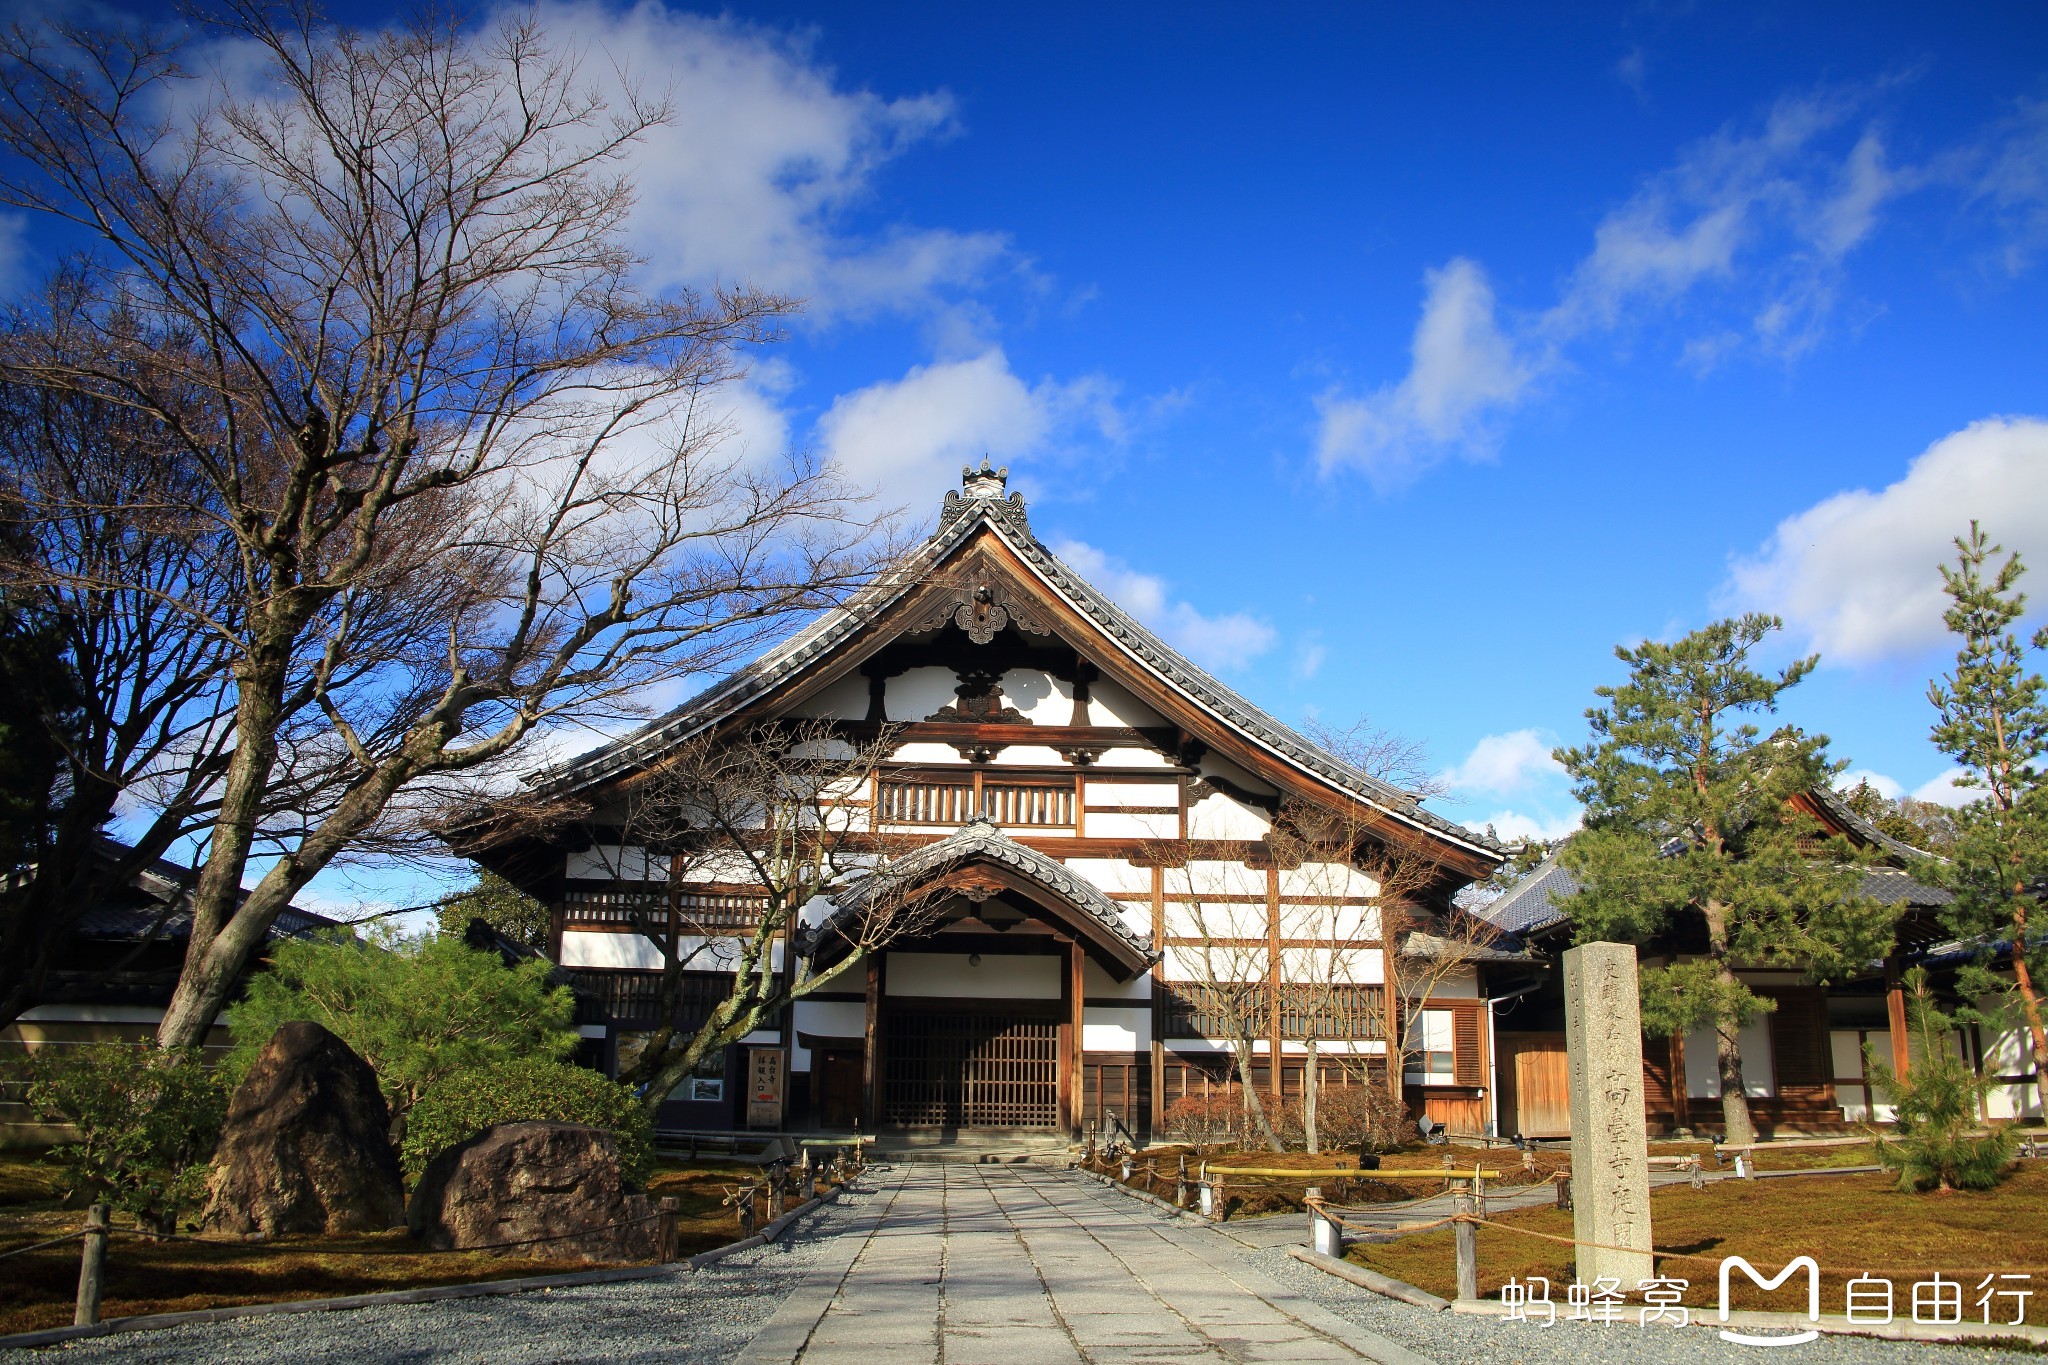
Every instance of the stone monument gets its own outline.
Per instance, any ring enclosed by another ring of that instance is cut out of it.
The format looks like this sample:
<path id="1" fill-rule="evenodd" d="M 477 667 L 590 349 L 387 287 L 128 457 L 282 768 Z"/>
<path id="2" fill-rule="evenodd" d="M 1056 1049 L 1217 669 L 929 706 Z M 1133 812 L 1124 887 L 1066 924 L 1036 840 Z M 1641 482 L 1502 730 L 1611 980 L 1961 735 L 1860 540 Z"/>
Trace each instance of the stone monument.
<path id="1" fill-rule="evenodd" d="M 1599 942 L 1570 949 L 1562 957 L 1571 1117 L 1571 1186 L 1578 1281 L 1590 1286 L 1602 1276 L 1616 1279 L 1625 1293 L 1653 1275 L 1640 1009 L 1636 952 L 1633 945 Z M 1593 1244 L 1640 1250 L 1607 1250 Z"/>

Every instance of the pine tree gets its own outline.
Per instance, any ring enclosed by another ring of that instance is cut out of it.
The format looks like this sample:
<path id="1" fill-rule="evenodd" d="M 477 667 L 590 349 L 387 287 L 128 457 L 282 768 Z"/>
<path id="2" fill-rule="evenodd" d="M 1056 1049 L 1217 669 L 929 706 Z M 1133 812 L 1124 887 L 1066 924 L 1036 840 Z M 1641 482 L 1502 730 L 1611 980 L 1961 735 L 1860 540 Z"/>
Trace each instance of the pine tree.
<path id="1" fill-rule="evenodd" d="M 2043 978 L 2048 976 L 2048 932 L 2044 932 L 2041 904 L 2048 873 L 2048 786 L 2041 767 L 2048 758 L 2048 696 L 2013 626 L 2023 614 L 2026 597 L 2015 588 L 2025 569 L 2018 554 L 2012 554 L 1987 578 L 1987 565 L 2002 552 L 1973 521 L 1967 538 L 1957 538 L 1958 564 L 1940 569 L 1951 604 L 1943 619 L 1961 641 L 1953 674 L 1930 684 L 1929 698 L 1940 716 L 1932 731 L 1933 741 L 1965 770 L 1957 785 L 1980 793 L 1956 814 L 1958 833 L 1946 864 L 1935 870 L 1955 896 L 1944 912 L 1946 928 L 1958 938 L 1980 944 L 1984 956 L 1958 974 L 1958 992 L 1968 999 L 1991 998 L 2001 1005 L 1990 1013 L 2001 1024 L 2017 1014 L 2030 1040 L 2037 1088 L 2048 1104 L 2048 1028 L 2044 1028 Z M 2009 943 L 2012 978 L 1994 973 L 1990 960 Z M 2048 649 L 2048 627 L 2032 636 L 2032 650 Z"/>
<path id="2" fill-rule="evenodd" d="M 1911 1031 L 1918 1045 L 1905 1075 L 1896 1074 L 1872 1046 L 1866 1049 L 1866 1073 L 1871 1083 L 1891 1096 L 1894 1108 L 1893 1133 L 1874 1142 L 1878 1163 L 1900 1175 L 1899 1190 L 1909 1193 L 1930 1189 L 1949 1195 L 1959 1189 L 1988 1189 L 1996 1184 L 2012 1160 L 2017 1135 L 2008 1127 L 1976 1136 L 1982 1102 L 1996 1083 L 1984 1077 L 1961 1055 L 1954 1038 L 1958 1019 L 1939 1010 L 1928 984 L 1925 968 L 1915 967 L 1906 974 Z"/>
<path id="3" fill-rule="evenodd" d="M 1793 797 L 1826 783 L 1843 767 L 1826 756 L 1827 739 L 1784 726 L 1766 737 L 1744 717 L 1775 712 L 1779 695 L 1812 672 L 1817 655 L 1770 675 L 1751 668 L 1748 656 L 1780 623 L 1774 616 L 1750 615 L 1716 623 L 1676 641 L 1615 650 L 1630 672 L 1625 684 L 1595 689 L 1606 704 L 1587 711 L 1593 738 L 1587 748 L 1557 751 L 1586 809 L 1586 829 L 1571 840 L 1562 859 L 1583 887 L 1568 903 L 1580 941 L 1697 938 L 1703 951 L 1641 971 L 1645 1026 L 1657 1034 L 1713 1027 L 1727 1141 L 1753 1143 L 1754 1135 L 1738 1033 L 1773 1007 L 1738 978 L 1736 967 L 1795 968 L 1820 981 L 1885 953 L 1894 914 L 1858 895 L 1857 853 L 1793 804 Z"/>
<path id="4" fill-rule="evenodd" d="M 462 938 L 473 920 L 482 918 L 490 927 L 520 946 L 546 951 L 551 924 L 549 908 L 494 872 L 482 871 L 474 884 L 442 901 L 438 914 L 440 931 L 449 937 Z"/>

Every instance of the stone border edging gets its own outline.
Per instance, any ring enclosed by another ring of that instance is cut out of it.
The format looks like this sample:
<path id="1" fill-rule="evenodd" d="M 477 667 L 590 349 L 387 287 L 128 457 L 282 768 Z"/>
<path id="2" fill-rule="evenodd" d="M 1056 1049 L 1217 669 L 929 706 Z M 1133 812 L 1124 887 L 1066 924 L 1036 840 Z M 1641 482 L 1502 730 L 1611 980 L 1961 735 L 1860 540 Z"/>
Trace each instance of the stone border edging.
<path id="1" fill-rule="evenodd" d="M 1434 1312 L 1441 1312 L 1453 1307 L 1451 1302 L 1418 1287 L 1361 1266 L 1334 1258 L 1306 1247 L 1287 1247 L 1286 1251 L 1289 1256 L 1335 1277 L 1390 1298 Z"/>
<path id="2" fill-rule="evenodd" d="M 81 1339 L 226 1321 L 239 1318 L 423 1303 L 441 1300 L 494 1296 L 649 1279 L 673 1272 L 695 1271 L 741 1251 L 759 1247 L 780 1234 L 796 1218 L 820 1205 L 835 1202 L 846 1186 L 835 1186 L 827 1193 L 791 1209 L 757 1234 L 676 1262 L 649 1266 L 616 1267 L 544 1276 L 522 1277 L 327 1298 L 265 1302 L 175 1313 L 138 1315 L 109 1319 L 90 1326 L 73 1326 L 0 1336 L 0 1350 L 25 1349 Z"/>
<path id="3" fill-rule="evenodd" d="M 682 1263 L 692 1270 L 698 1270 L 739 1252 L 754 1249 L 774 1240 L 795 1219 L 817 1207 L 835 1202 L 846 1185 L 833 1186 L 826 1194 L 806 1201 L 789 1210 L 755 1234 L 731 1243 L 702 1252 L 688 1258 Z"/>
<path id="4" fill-rule="evenodd" d="M 1079 1166 L 1066 1167 L 1069 1172 L 1083 1176 L 1132 1198 L 1146 1202 L 1175 1217 L 1204 1226 L 1210 1226 L 1210 1222 L 1195 1211 L 1178 1207 L 1146 1191 L 1137 1190 L 1117 1180 Z"/>
<path id="5" fill-rule="evenodd" d="M 559 1287 L 576 1287 L 656 1277 L 680 1269 L 682 1262 L 652 1266 L 622 1267 L 546 1276 L 522 1277 L 328 1298 L 264 1302 L 174 1313 L 139 1315 L 108 1319 L 90 1326 L 74 1326 L 0 1336 L 0 1350 L 36 1347 L 79 1339 L 224 1321 L 244 1317 L 341 1310 L 539 1291 Z"/>

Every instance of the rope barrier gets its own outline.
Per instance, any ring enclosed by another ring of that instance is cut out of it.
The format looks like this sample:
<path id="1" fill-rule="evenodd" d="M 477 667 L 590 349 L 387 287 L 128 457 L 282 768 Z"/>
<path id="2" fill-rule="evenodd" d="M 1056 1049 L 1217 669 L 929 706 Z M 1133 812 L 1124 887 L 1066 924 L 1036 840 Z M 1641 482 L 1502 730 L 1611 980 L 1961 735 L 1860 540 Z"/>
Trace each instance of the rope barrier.
<path id="1" fill-rule="evenodd" d="M 307 1245 L 248 1240 L 231 1240 L 215 1237 L 169 1232 L 153 1232 L 137 1227 L 110 1226 L 106 1231 L 110 1237 L 120 1236 L 146 1242 L 186 1242 L 236 1251 L 261 1250 L 283 1254 L 315 1252 L 324 1256 L 380 1256 L 393 1254 L 383 1250 L 347 1250 L 320 1248 Z M 632 1227 L 659 1220 L 664 1213 L 657 1213 L 574 1232 L 488 1243 L 452 1249 L 458 1251 L 483 1251 L 591 1237 L 613 1230 Z M 37 1246 L 48 1246 L 84 1237 L 86 1233 L 78 1232 Z M 38 1248 L 28 1247 L 0 1254 L 0 1258 Z"/>
<path id="2" fill-rule="evenodd" d="M 83 1230 L 38 1243 L 13 1249 L 0 1253 L 0 1259 L 5 1259 L 58 1245 L 75 1240 L 81 1240 L 87 1235 Z"/>

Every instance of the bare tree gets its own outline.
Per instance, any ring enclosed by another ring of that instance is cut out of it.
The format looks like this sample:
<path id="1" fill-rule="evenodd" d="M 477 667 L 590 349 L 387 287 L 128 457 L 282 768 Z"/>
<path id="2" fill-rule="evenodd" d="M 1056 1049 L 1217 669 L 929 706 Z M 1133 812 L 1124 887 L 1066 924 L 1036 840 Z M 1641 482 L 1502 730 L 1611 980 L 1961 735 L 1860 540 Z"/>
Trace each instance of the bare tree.
<path id="1" fill-rule="evenodd" d="M 1166 840 L 1147 846 L 1145 858 L 1165 868 L 1166 954 L 1173 989 L 1187 1000 L 1202 1032 L 1228 1042 L 1247 1124 L 1272 1151 L 1285 1149 L 1253 1078 L 1256 1042 L 1269 1037 L 1279 984 L 1271 944 L 1267 872 L 1242 863 L 1204 858 L 1200 846 L 1190 840 Z M 1281 1058 L 1271 1056 L 1271 1074 L 1277 1081 Z"/>
<path id="2" fill-rule="evenodd" d="M 894 727 L 851 739 L 831 720 L 793 719 L 687 742 L 627 786 L 615 804 L 595 813 L 616 839 L 614 876 L 639 875 L 627 860 L 655 859 L 668 878 L 660 902 L 630 901 L 635 929 L 662 955 L 659 1022 L 619 1073 L 622 1082 L 644 1086 L 645 1104 L 652 1111 L 705 1060 L 774 1019 L 796 1001 L 828 988 L 850 967 L 899 938 L 927 931 L 947 894 L 940 883 L 896 875 L 897 859 L 912 843 L 873 832 L 871 816 L 877 773 L 899 743 Z M 729 975 L 731 988 L 701 1019 L 689 1019 L 684 974 L 692 971 Z"/>
<path id="3" fill-rule="evenodd" d="M 213 785 L 188 956 L 158 1036 L 166 1046 L 199 1042 L 278 911 L 324 866 L 378 833 L 403 792 L 486 770 L 551 721 L 631 712 L 652 684 L 729 665 L 792 618 L 836 601 L 877 563 L 846 487 L 808 462 L 754 463 L 723 445 L 714 394 L 742 371 L 739 347 L 769 339 L 790 301 L 744 289 L 654 297 L 636 285 L 639 263 L 619 235 L 631 196 L 621 157 L 667 109 L 630 91 L 612 108 L 528 16 L 473 34 L 433 17 L 368 34 L 326 24 L 310 9 L 221 0 L 196 30 L 238 58 L 210 75 L 188 71 L 185 42 L 136 25 L 21 24 L 0 37 L 1 202 L 53 219 L 88 247 L 73 267 L 75 305 L 11 336 L 0 360 L 15 382 L 125 406 L 160 428 L 165 460 L 196 487 L 194 537 L 224 539 L 232 609 L 173 590 L 161 599 L 224 656 L 233 740 Z M 60 556 L 10 566 L 15 581 L 85 591 L 132 589 L 122 576 Z M 118 482 L 78 493 L 73 512 L 118 524 L 162 510 L 153 488 Z M 295 823 L 266 824 L 280 780 L 312 770 L 320 793 Z M 267 839 L 276 858 L 245 894 L 241 883 Z"/>

